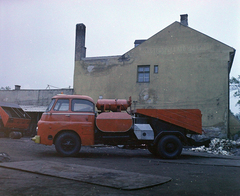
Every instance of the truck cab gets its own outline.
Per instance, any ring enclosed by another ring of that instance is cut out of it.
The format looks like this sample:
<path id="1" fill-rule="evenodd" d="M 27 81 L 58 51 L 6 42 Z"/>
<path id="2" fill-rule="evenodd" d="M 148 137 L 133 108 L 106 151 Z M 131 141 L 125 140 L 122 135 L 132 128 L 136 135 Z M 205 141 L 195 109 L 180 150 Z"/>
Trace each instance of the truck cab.
<path id="1" fill-rule="evenodd" d="M 52 98 L 52 100 L 47 109 L 43 114 L 41 118 L 38 123 L 38 129 L 37 134 L 41 144 L 49 145 L 56 144 L 58 152 L 60 148 L 63 148 L 70 153 L 73 151 L 70 151 L 71 147 L 78 143 L 81 145 L 94 145 L 95 108 L 94 100 L 90 97 L 81 95 L 57 95 Z M 78 146 L 74 151 L 79 151 L 80 149 Z M 75 138 L 68 141 L 66 138 L 71 138 Z"/>

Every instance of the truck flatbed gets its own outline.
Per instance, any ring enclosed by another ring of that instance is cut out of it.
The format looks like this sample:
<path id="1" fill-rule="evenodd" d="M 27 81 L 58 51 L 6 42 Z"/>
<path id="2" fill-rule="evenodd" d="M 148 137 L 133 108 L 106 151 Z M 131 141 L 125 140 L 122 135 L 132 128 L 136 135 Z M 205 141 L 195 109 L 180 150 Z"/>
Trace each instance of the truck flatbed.
<path id="1" fill-rule="evenodd" d="M 199 134 L 202 134 L 202 121 L 201 119 L 202 115 L 200 110 L 198 109 L 137 109 L 133 111 L 133 114 L 140 114 L 151 117 L 156 118 L 163 121 L 189 130 L 195 132 Z"/>

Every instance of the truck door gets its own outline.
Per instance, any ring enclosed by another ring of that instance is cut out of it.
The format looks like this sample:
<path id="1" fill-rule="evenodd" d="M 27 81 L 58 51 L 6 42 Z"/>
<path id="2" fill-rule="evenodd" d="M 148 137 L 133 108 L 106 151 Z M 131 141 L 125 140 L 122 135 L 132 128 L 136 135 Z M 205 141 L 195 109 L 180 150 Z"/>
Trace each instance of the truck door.
<path id="1" fill-rule="evenodd" d="M 94 143 L 94 132 L 95 112 L 95 105 L 91 101 L 82 99 L 72 99 L 71 104 L 71 114 L 70 118 L 71 124 L 76 128 L 74 128 L 78 133 L 81 139 L 81 142 L 83 146 L 86 145 L 93 145 Z"/>
<path id="2" fill-rule="evenodd" d="M 52 111 L 50 111 L 50 115 L 48 120 L 46 121 L 49 123 L 49 127 L 50 129 L 58 131 L 64 129 L 64 127 L 68 127 L 70 123 L 69 106 L 70 106 L 69 101 L 69 99 L 58 99 Z"/>

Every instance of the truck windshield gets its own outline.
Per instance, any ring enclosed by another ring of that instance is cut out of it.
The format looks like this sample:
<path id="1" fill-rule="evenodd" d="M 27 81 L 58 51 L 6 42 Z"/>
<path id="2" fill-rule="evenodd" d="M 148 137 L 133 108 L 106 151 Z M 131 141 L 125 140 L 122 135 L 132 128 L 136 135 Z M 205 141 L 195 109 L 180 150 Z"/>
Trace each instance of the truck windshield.
<path id="1" fill-rule="evenodd" d="M 52 100 L 46 110 L 46 112 L 49 112 L 51 109 L 55 101 L 55 99 L 52 99 Z"/>

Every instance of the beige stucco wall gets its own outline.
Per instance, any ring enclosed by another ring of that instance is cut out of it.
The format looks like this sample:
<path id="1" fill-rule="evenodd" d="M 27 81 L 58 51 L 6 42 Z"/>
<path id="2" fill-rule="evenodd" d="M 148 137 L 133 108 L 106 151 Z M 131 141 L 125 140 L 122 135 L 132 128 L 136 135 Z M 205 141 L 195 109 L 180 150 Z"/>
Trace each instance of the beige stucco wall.
<path id="1" fill-rule="evenodd" d="M 75 94 L 85 94 L 91 96 L 96 101 L 100 95 L 104 98 L 127 98 L 132 95 L 132 100 L 137 102 L 131 107 L 142 108 L 199 108 L 202 112 L 203 127 L 209 136 L 217 136 L 224 137 L 227 135 L 228 121 L 228 82 L 229 72 L 228 67 L 229 55 L 234 49 L 192 29 L 175 22 L 140 45 L 121 56 L 93 58 L 85 58 L 80 61 L 75 61 L 74 82 L 74 88 Z M 150 83 L 137 83 L 137 65 L 150 65 Z M 158 65 L 159 70 L 157 74 L 154 73 L 154 65 Z"/>

